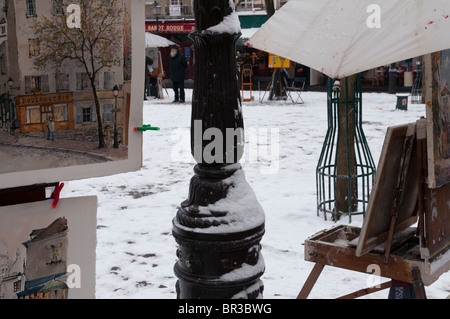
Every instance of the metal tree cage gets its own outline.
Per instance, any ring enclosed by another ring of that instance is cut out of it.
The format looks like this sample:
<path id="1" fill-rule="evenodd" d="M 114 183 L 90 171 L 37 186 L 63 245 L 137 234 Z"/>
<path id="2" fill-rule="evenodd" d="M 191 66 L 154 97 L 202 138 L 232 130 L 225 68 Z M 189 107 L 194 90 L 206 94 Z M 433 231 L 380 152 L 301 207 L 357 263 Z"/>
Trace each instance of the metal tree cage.
<path id="1" fill-rule="evenodd" d="M 345 78 L 343 89 L 331 79 L 328 80 L 327 88 L 328 104 L 328 128 L 316 172 L 317 202 L 317 215 L 323 212 L 326 221 L 329 213 L 335 222 L 343 215 L 348 215 L 351 223 L 353 215 L 365 215 L 370 192 L 374 179 L 376 168 L 362 126 L 362 80 L 360 74 L 354 83 L 349 83 L 349 78 Z M 344 173 L 342 173 L 342 166 L 344 166 Z M 344 159 L 344 165 L 342 165 L 342 159 Z M 338 201 L 342 202 L 339 206 Z"/>

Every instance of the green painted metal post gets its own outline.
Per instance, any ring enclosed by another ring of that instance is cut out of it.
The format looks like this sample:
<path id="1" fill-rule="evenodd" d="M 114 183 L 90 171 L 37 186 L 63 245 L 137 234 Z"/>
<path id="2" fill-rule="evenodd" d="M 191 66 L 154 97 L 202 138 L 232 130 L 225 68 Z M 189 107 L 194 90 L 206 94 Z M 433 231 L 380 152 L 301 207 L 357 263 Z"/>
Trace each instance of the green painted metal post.
<path id="1" fill-rule="evenodd" d="M 316 174 L 317 208 L 317 216 L 322 212 L 326 221 L 327 215 L 331 215 L 333 220 L 337 220 L 343 215 L 348 216 L 351 223 L 353 215 L 365 215 L 369 196 L 376 172 L 376 167 L 363 129 L 362 108 L 362 85 L 361 76 L 357 75 L 355 83 L 350 83 L 349 79 L 344 79 L 344 92 L 341 92 L 340 86 L 336 85 L 333 80 L 329 79 L 327 87 L 327 96 L 328 128 L 317 167 Z M 338 174 L 338 155 L 346 159 L 346 173 Z M 347 192 L 337 194 L 336 189 L 338 180 L 343 181 L 347 186 Z M 338 199 L 346 203 L 345 207 L 338 207 L 337 203 Z M 345 108 L 345 112 L 339 112 L 340 107 Z M 345 129 L 338 124 L 345 122 Z M 349 112 L 352 106 L 354 111 Z M 350 91 L 354 93 L 348 96 Z M 353 89 L 349 90 L 351 84 Z M 346 143 L 340 146 L 339 143 Z"/>

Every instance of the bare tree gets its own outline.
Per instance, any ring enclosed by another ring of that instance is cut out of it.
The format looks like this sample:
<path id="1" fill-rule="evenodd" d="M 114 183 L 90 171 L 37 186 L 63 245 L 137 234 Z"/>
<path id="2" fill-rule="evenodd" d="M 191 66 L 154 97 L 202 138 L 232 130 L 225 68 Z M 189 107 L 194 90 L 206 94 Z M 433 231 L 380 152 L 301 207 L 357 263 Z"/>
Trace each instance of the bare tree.
<path id="1" fill-rule="evenodd" d="M 274 0 L 264 0 L 265 4 L 266 11 L 267 13 L 267 17 L 270 19 L 275 13 L 275 11 Z"/>
<path id="2" fill-rule="evenodd" d="M 65 9 L 70 4 L 78 4 L 81 10 L 80 21 L 80 28 L 73 28 L 69 27 L 65 14 L 54 14 L 49 17 L 42 17 L 35 21 L 34 28 L 36 35 L 40 41 L 40 55 L 34 61 L 36 69 L 42 69 L 51 66 L 59 68 L 67 61 L 75 61 L 79 66 L 83 67 L 89 79 L 97 113 L 99 148 L 105 148 L 106 146 L 103 130 L 103 125 L 96 82 L 101 71 L 112 67 L 121 63 L 123 27 L 122 14 L 122 9 L 117 0 L 108 1 L 100 0 L 78 0 L 72 1 L 58 0 L 53 4 Z"/>

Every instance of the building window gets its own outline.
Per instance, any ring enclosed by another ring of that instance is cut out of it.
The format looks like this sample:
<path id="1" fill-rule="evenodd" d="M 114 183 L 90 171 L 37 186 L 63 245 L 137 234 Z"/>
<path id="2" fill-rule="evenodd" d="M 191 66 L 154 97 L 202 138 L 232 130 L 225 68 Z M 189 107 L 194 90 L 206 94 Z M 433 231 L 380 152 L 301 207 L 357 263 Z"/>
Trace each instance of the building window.
<path id="1" fill-rule="evenodd" d="M 44 105 L 46 106 L 41 106 L 41 123 L 43 123 L 43 124 L 47 121 L 48 121 L 50 117 L 53 118 L 53 109 L 52 105 Z"/>
<path id="2" fill-rule="evenodd" d="M 20 280 L 15 282 L 14 283 L 14 292 L 16 293 L 20 291 L 21 286 L 21 282 Z"/>
<path id="3" fill-rule="evenodd" d="M 92 115 L 91 108 L 83 108 L 82 111 L 83 112 L 82 114 L 83 118 L 82 116 L 82 122 L 91 122 L 92 118 Z"/>
<path id="4" fill-rule="evenodd" d="M 104 75 L 104 89 L 107 90 L 112 90 L 115 84 L 115 73 L 113 72 L 105 72 Z"/>
<path id="5" fill-rule="evenodd" d="M 79 123 L 83 123 L 96 122 L 97 120 L 97 114 L 95 105 L 94 105 L 90 107 L 77 107 L 77 118 L 76 122 Z"/>
<path id="6" fill-rule="evenodd" d="M 43 76 L 25 76 L 25 93 L 28 94 L 45 93 L 49 92 L 48 74 Z"/>
<path id="7" fill-rule="evenodd" d="M 63 0 L 52 0 L 52 15 L 56 16 L 57 15 L 64 15 L 64 7 Z"/>
<path id="8" fill-rule="evenodd" d="M 77 73 L 77 90 L 82 91 L 89 89 L 90 85 L 90 80 L 87 73 Z"/>
<path id="9" fill-rule="evenodd" d="M 31 84 L 32 92 L 34 92 L 36 93 L 41 91 L 42 85 L 42 80 L 40 76 L 32 76 L 31 79 Z"/>
<path id="10" fill-rule="evenodd" d="M 26 112 L 27 124 L 39 124 L 41 123 L 41 119 L 40 108 L 39 106 L 30 106 L 26 108 Z"/>
<path id="11" fill-rule="evenodd" d="M 60 245 L 55 245 L 47 246 L 47 264 L 62 262 L 62 244 L 58 244 Z"/>
<path id="12" fill-rule="evenodd" d="M 36 12 L 36 1 L 34 0 L 26 0 L 26 13 L 27 17 L 35 17 L 37 15 Z"/>
<path id="13" fill-rule="evenodd" d="M 114 121 L 114 117 L 113 106 L 112 104 L 106 104 L 108 105 L 104 105 L 103 110 L 103 122 L 112 122 Z"/>
<path id="14" fill-rule="evenodd" d="M 29 56 L 30 58 L 39 56 L 40 54 L 40 43 L 39 39 L 29 39 Z"/>
<path id="15" fill-rule="evenodd" d="M 56 122 L 67 122 L 68 120 L 68 105 L 66 104 L 58 104 L 53 106 L 53 110 L 54 120 Z"/>
<path id="16" fill-rule="evenodd" d="M 63 73 L 58 73 L 55 75 L 56 83 L 56 91 L 58 92 L 67 91 L 71 90 L 69 88 L 69 74 Z"/>

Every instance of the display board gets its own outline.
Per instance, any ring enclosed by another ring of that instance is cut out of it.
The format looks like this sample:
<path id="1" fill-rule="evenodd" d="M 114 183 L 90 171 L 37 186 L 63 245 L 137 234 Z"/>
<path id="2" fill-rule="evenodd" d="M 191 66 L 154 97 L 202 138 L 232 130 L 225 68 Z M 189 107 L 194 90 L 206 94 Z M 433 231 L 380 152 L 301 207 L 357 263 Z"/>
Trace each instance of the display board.
<path id="1" fill-rule="evenodd" d="M 290 63 L 292 62 L 288 59 L 285 59 L 273 54 L 269 54 L 268 67 L 271 68 L 286 68 L 286 69 L 290 68 Z"/>
<path id="2" fill-rule="evenodd" d="M 30 3 L 23 1 L 0 0 L 8 9 L 3 13 L 7 31 L 6 39 L 0 39 L 0 57 L 2 64 L 0 96 L 0 189 L 44 183 L 90 178 L 137 170 L 142 167 L 142 133 L 135 133 L 132 128 L 143 125 L 142 111 L 144 91 L 145 39 L 144 0 L 116 0 L 34 1 Z"/>

